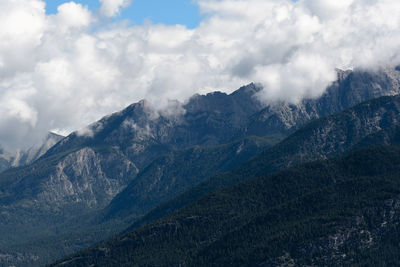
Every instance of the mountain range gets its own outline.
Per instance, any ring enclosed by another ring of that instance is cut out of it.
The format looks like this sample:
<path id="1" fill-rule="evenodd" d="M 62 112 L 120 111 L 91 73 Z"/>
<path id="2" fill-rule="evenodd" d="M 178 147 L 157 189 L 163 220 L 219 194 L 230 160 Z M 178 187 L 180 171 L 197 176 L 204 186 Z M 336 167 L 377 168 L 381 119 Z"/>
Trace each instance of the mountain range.
<path id="1" fill-rule="evenodd" d="M 132 260 L 139 265 L 203 265 L 212 261 L 215 265 L 255 264 L 266 266 L 294 263 L 327 264 L 344 251 L 318 244 L 330 241 L 330 233 L 339 234 L 349 229 L 359 215 L 369 221 L 368 209 L 387 210 L 386 202 L 397 203 L 397 191 L 390 191 L 398 182 L 395 175 L 398 170 L 397 145 L 399 140 L 400 98 L 400 71 L 393 69 L 384 69 L 377 71 L 338 71 L 338 78 L 319 98 L 303 100 L 295 105 L 282 102 L 262 103 L 257 96 L 262 90 L 260 85 L 250 84 L 230 94 L 218 92 L 194 96 L 184 103 L 171 101 L 167 109 L 160 111 L 144 100 L 132 105 L 64 138 L 56 138 L 54 142 L 20 157 L 20 167 L 11 168 L 0 173 L 0 264 L 6 266 L 16 265 L 33 266 L 43 265 L 124 232 L 122 236 L 59 262 L 64 266 L 108 266 L 112 263 L 122 266 L 132 264 Z M 354 226 L 380 238 L 378 224 L 370 225 L 363 222 Z M 318 226 L 325 226 L 323 218 L 329 223 L 338 223 L 333 227 L 328 226 L 321 233 L 303 227 L 309 221 Z M 362 248 L 362 253 L 388 245 L 383 241 Z M 293 240 L 291 249 L 285 246 L 292 235 L 299 238 Z M 351 192 L 360 187 L 359 198 L 354 199 Z M 310 251 L 315 247 L 322 247 L 317 257 Z M 257 240 L 255 247 L 246 250 L 251 240 Z M 364 199 L 368 202 L 364 209 L 357 208 Z M 349 206 L 346 215 L 341 214 L 343 206 Z M 376 211 L 372 218 L 385 219 Z M 387 223 L 389 228 L 395 226 L 395 219 Z M 353 255 L 358 248 L 349 245 Z M 342 199 L 334 205 L 329 200 Z M 343 258 L 343 265 L 349 262 L 347 258 Z M 265 243 L 274 243 L 267 249 Z M 343 221 L 335 219 L 343 215 Z M 11 166 L 4 163 L 5 169 Z"/>

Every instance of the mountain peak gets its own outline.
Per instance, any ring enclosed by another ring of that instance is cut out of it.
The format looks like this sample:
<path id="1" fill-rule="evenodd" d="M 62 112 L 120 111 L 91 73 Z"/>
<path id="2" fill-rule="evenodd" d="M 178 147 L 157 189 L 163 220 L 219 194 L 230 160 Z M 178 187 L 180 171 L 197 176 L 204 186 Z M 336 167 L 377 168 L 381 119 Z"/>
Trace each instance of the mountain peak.
<path id="1" fill-rule="evenodd" d="M 336 67 L 337 77 L 339 82 L 344 80 L 354 71 L 350 69 L 344 70 L 337 68 Z"/>
<path id="2" fill-rule="evenodd" d="M 261 85 L 257 85 L 254 83 L 250 83 L 250 84 L 240 87 L 240 88 L 229 95 L 234 96 L 242 96 L 246 95 L 248 96 L 252 96 L 261 91 L 262 91 L 262 87 Z"/>
<path id="3" fill-rule="evenodd" d="M 48 133 L 44 139 L 44 140 L 55 139 L 61 139 L 65 137 L 65 136 L 55 133 L 50 131 L 49 133 L 48 131 Z"/>
<path id="4" fill-rule="evenodd" d="M 15 167 L 29 164 L 38 159 L 42 156 L 51 148 L 62 139 L 65 137 L 63 136 L 52 132 L 48 132 L 48 133 L 45 137 L 42 142 L 33 146 L 27 150 L 25 151 L 17 151 L 17 152 L 13 161 L 12 166 Z"/>

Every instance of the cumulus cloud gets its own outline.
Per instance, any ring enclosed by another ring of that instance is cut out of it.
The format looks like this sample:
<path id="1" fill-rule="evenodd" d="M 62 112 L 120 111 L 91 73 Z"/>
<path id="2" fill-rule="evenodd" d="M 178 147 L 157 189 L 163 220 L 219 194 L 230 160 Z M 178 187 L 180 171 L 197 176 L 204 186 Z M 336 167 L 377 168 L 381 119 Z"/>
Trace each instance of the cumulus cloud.
<path id="1" fill-rule="evenodd" d="M 133 1 L 129 0 L 99 0 L 101 3 L 100 13 L 104 16 L 107 17 L 113 17 L 119 14 L 121 10 L 122 9 L 128 7 L 131 3 Z"/>
<path id="2" fill-rule="evenodd" d="M 84 7 L 80 4 L 73 2 L 69 2 L 61 5 L 57 8 L 57 12 L 58 12 L 56 16 L 50 16 L 49 20 L 51 24 L 49 26 L 52 24 L 55 26 L 59 26 L 57 30 L 62 32 L 63 34 L 67 31 L 72 28 L 84 28 L 89 26 L 92 20 L 92 16 L 87 7 Z"/>
<path id="3" fill-rule="evenodd" d="M 128 26 L 124 23 L 106 22 L 100 17 L 115 17 L 131 2 L 122 0 L 101 0 L 100 16 L 92 12 L 86 6 L 72 2 L 59 5 L 57 14 L 45 15 L 45 3 L 41 0 L 2 0 L 0 4 L 0 68 L 0 143 L 7 147 L 23 147 L 40 140 L 49 130 L 57 129 L 65 133 L 72 130 L 80 129 L 103 116 L 144 98 L 148 99 L 154 106 L 165 109 L 168 114 L 177 109 L 171 99 L 183 101 L 195 93 L 204 93 L 216 90 L 229 92 L 249 82 L 261 83 L 265 87 L 260 96 L 265 102 L 281 100 L 295 103 L 305 97 L 318 97 L 335 78 L 335 68 L 378 68 L 382 66 L 399 64 L 400 30 L 400 2 L 395 0 L 299 0 L 295 2 L 288 0 L 198 0 L 197 4 L 206 17 L 194 30 L 181 25 L 146 24 L 142 26 Z"/>

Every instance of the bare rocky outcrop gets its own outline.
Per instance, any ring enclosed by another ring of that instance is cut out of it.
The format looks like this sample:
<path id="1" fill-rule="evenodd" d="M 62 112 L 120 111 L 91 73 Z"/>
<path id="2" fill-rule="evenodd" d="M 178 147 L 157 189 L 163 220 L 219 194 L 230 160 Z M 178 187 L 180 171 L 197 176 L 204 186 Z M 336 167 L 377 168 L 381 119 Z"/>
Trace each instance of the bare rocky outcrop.
<path id="1" fill-rule="evenodd" d="M 69 155 L 57 164 L 56 169 L 43 184 L 42 190 L 37 197 L 37 201 L 49 205 L 61 207 L 70 203 L 80 203 L 90 208 L 101 208 L 106 204 L 130 182 L 137 174 L 138 170 L 134 164 L 122 156 L 115 153 L 109 153 L 105 154 L 99 153 L 90 148 L 83 148 Z M 109 171 L 113 168 L 112 172 Z"/>

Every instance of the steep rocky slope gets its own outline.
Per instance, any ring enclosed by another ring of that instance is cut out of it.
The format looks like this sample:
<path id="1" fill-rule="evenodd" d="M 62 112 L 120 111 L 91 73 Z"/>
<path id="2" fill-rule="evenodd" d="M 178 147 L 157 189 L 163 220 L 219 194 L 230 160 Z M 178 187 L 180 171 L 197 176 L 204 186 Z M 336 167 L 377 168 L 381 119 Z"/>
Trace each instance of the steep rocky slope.
<path id="1" fill-rule="evenodd" d="M 133 218 L 141 216 L 164 201 L 168 200 L 179 194 L 208 177 L 220 172 L 229 171 L 276 142 L 270 139 L 266 140 L 258 137 L 250 137 L 230 144 L 213 147 L 202 147 L 196 146 L 185 150 L 181 150 L 168 153 L 157 159 L 141 172 L 136 179 L 129 184 L 126 189 L 116 196 L 105 210 L 105 214 L 106 218 L 131 216 Z"/>

